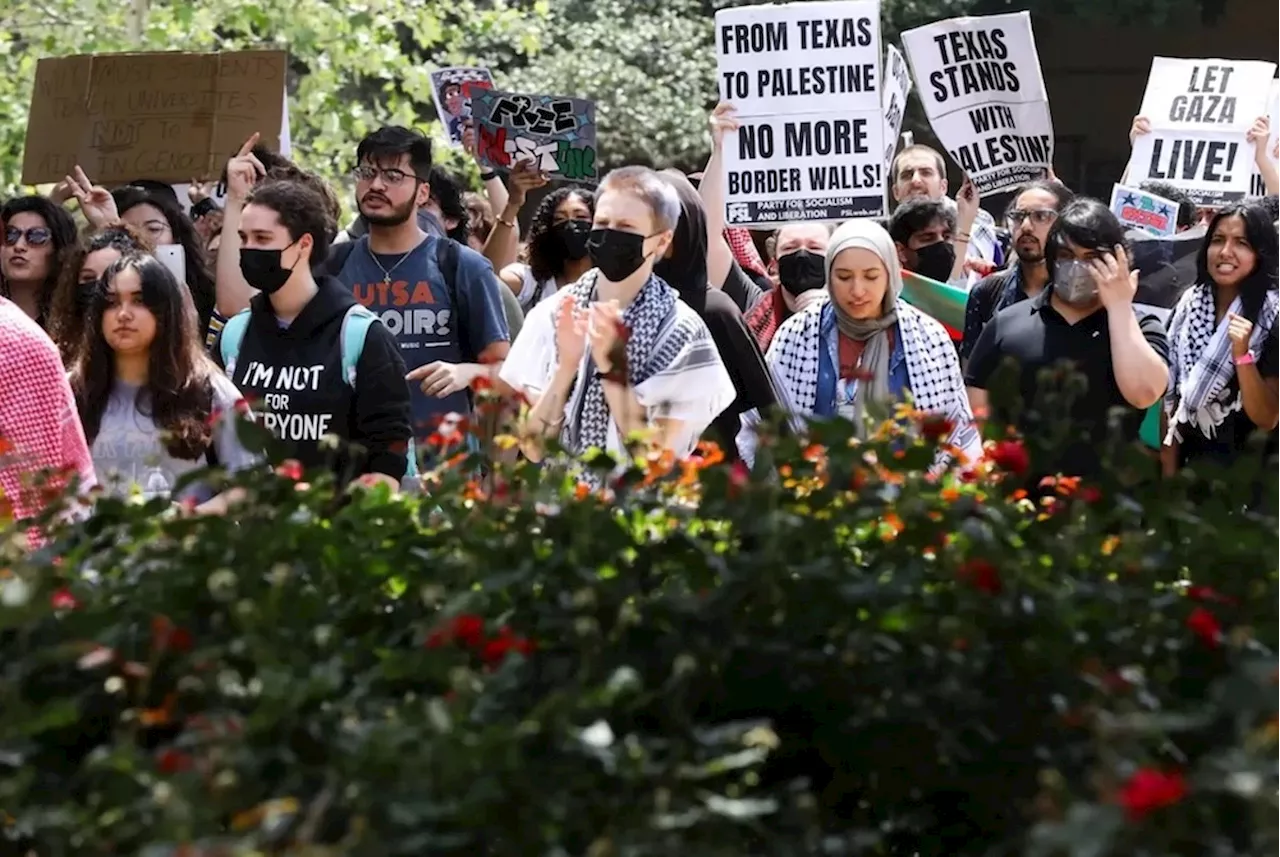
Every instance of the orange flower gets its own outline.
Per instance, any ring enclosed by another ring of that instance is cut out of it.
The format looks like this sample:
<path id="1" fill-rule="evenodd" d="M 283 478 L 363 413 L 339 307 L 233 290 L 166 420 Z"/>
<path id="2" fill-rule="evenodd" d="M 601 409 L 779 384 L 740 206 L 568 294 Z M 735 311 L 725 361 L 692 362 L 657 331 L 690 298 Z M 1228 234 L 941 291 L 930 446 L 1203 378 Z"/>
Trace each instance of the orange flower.
<path id="1" fill-rule="evenodd" d="M 825 457 L 826 451 L 824 446 L 820 444 L 814 443 L 806 447 L 801 455 L 807 462 L 814 463 L 822 461 Z"/>
<path id="2" fill-rule="evenodd" d="M 883 541 L 893 541 L 905 529 L 905 525 L 901 518 L 894 512 L 889 512 L 882 516 L 880 523 L 880 536 Z"/>
<path id="3" fill-rule="evenodd" d="M 687 460 L 697 471 L 720 463 L 724 460 L 724 454 L 718 444 L 710 441 L 700 441 L 694 451 Z"/>

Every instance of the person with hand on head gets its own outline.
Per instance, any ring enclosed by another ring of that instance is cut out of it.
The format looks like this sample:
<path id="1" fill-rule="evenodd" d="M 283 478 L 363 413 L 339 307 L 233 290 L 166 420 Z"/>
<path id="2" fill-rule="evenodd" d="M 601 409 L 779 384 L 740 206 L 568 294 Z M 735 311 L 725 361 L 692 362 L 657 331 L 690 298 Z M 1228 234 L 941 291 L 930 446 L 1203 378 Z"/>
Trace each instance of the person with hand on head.
<path id="1" fill-rule="evenodd" d="M 261 422 L 276 436 L 284 456 L 298 460 L 306 469 L 329 468 L 343 487 L 353 481 L 366 486 L 384 484 L 395 490 L 410 468 L 410 399 L 401 352 L 392 333 L 352 297 L 351 290 L 333 277 L 313 275 L 313 267 L 325 258 L 333 226 L 320 195 L 302 182 L 273 180 L 251 190 L 237 214 L 239 262 L 243 278 L 257 293 L 247 309 L 227 321 L 214 348 L 214 358 L 249 400 L 261 406 Z"/>
<path id="2" fill-rule="evenodd" d="M 575 282 L 593 266 L 587 252 L 587 238 L 591 230 L 594 213 L 595 195 L 592 189 L 566 185 L 557 189 L 544 197 L 534 212 L 525 251 L 526 262 L 510 264 L 500 272 L 499 278 L 517 297 L 526 315 L 540 302 L 567 285 Z"/>
<path id="3" fill-rule="evenodd" d="M 1280 411 L 1280 358 L 1277 341 L 1277 234 L 1267 213 L 1252 203 L 1237 203 L 1220 210 L 1211 223 L 1197 260 L 1198 283 L 1183 294 L 1169 323 L 1169 387 L 1164 400 L 1165 430 L 1161 461 L 1166 475 L 1203 460 L 1228 465 L 1244 452 L 1250 435 L 1257 430 L 1270 433 L 1266 446 L 1268 478 L 1274 478 L 1277 437 L 1275 431 Z"/>
<path id="4" fill-rule="evenodd" d="M 41 328 L 47 328 L 49 311 L 61 270 L 79 242 L 74 220 L 61 206 L 42 196 L 32 195 L 9 199 L 0 208 L 0 223 L 4 226 L 3 245 L 0 249 L 0 296 L 9 299 L 30 316 Z"/>
<path id="5" fill-rule="evenodd" d="M 974 425 L 954 348 L 945 327 L 900 299 L 903 286 L 898 252 L 888 232 L 870 220 L 851 220 L 839 227 L 831 237 L 824 260 L 828 301 L 813 304 L 784 323 L 774 338 L 766 357 L 800 417 L 840 417 L 850 420 L 858 437 L 868 437 L 876 407 L 889 412 L 893 404 L 911 398 L 918 411 L 939 416 L 951 423 L 948 445 L 962 451 L 968 464 L 981 455 L 980 438 Z M 951 457 L 941 449 L 935 466 L 946 466 Z"/>
<path id="6" fill-rule="evenodd" d="M 733 400 L 736 392 L 705 322 L 652 271 L 673 240 L 682 209 L 674 188 L 654 171 L 643 167 L 626 167 L 609 172 L 600 185 L 587 246 L 594 268 L 532 309 L 503 369 L 501 379 L 533 401 L 522 426 L 522 451 L 533 461 L 544 460 L 547 440 L 555 437 L 569 454 L 575 457 L 594 447 L 625 460 L 630 436 L 645 431 L 653 444 L 683 458 L 693 450 L 701 434 Z"/>
<path id="7" fill-rule="evenodd" d="M 139 488 L 146 496 L 166 496 L 203 514 L 223 514 L 242 493 L 234 488 L 217 494 L 206 482 L 191 483 L 175 493 L 180 476 L 206 466 L 221 466 L 232 472 L 253 465 L 257 460 L 240 442 L 235 423 L 240 393 L 210 359 L 197 332 L 194 307 L 189 293 L 160 261 L 149 255 L 133 253 L 117 259 L 95 283 L 86 322 L 88 337 L 69 376 L 98 478 L 109 492 L 123 494 Z"/>
<path id="8" fill-rule="evenodd" d="M 984 277 L 970 290 L 966 303 L 964 328 L 960 351 L 962 364 L 967 362 L 984 327 L 1001 310 L 1038 295 L 1047 285 L 1049 277 L 1046 261 L 1046 245 L 1049 232 L 1060 211 L 1074 196 L 1062 183 L 1048 179 L 1041 179 L 1025 183 L 1016 190 L 1006 211 L 1005 220 L 1012 237 L 1012 247 L 1017 261 L 1006 269 Z"/>
<path id="9" fill-rule="evenodd" d="M 1035 297 L 1000 310 L 979 335 L 965 371 L 974 412 L 1017 427 L 1024 437 L 1048 440 L 1054 455 L 1032 460 L 1033 479 L 1056 474 L 1096 477 L 1105 463 L 1100 454 L 1114 444 L 1136 443 L 1146 410 L 1163 396 L 1168 382 L 1168 345 L 1163 325 L 1155 315 L 1140 312 L 1132 303 L 1137 290 L 1137 272 L 1130 270 L 1123 227 L 1104 203 L 1079 197 L 1064 207 L 1051 226 L 1045 246 L 1048 286 Z M 1008 357 L 1017 362 L 1017 390 L 1011 399 L 987 396 L 998 370 Z M 1047 384 L 1040 373 L 1047 368 L 1070 368 L 1084 376 L 1084 392 L 1071 396 L 1073 383 Z M 1119 432 L 1113 436 L 1110 427 L 1111 410 L 1121 409 Z"/>
<path id="10" fill-rule="evenodd" d="M 746 313 L 745 320 L 763 352 L 767 351 L 779 327 L 794 314 L 827 299 L 825 261 L 831 230 L 826 224 L 801 222 L 783 224 L 773 237 L 773 253 L 778 283 L 767 297 Z"/>

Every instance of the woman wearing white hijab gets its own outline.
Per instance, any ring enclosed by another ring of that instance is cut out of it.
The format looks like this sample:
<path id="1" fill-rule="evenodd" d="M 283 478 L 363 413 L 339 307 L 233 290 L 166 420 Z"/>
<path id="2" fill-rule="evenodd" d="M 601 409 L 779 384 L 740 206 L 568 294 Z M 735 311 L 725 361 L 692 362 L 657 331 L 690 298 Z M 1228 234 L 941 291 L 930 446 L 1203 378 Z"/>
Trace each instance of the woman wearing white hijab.
<path id="1" fill-rule="evenodd" d="M 852 220 L 842 225 L 832 236 L 825 257 L 827 299 L 789 318 L 776 333 L 766 357 L 801 416 L 842 416 L 853 421 L 860 437 L 866 434 L 868 401 L 890 406 L 909 397 L 917 410 L 945 417 L 955 426 L 948 441 L 974 463 L 981 454 L 981 440 L 972 417 L 956 352 L 943 325 L 900 300 L 903 285 L 899 259 L 891 237 L 883 228 L 871 220 Z"/>

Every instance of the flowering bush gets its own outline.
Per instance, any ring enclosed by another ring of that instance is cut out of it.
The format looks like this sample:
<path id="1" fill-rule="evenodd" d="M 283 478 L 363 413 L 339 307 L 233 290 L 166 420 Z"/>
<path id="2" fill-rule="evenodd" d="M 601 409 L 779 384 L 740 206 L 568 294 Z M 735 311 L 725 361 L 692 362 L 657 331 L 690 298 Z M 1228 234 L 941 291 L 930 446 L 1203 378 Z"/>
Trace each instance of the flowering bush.
<path id="1" fill-rule="evenodd" d="M 1191 502 L 1191 476 L 1153 485 L 1140 478 L 1150 462 L 1121 462 L 1097 485 L 1067 477 L 1027 485 L 1029 451 L 1013 439 L 993 445 L 989 462 L 966 474 L 925 475 L 943 430 L 927 420 L 913 438 L 890 433 L 855 446 L 843 424 L 818 425 L 807 443 L 764 437 L 769 462 L 750 475 L 707 446 L 685 463 L 643 454 L 602 492 L 585 490 L 553 468 L 518 464 L 474 480 L 460 463 L 437 473 L 427 498 L 389 498 L 382 488 L 338 503 L 328 485 L 304 485 L 289 465 L 239 478 L 250 497 L 236 520 L 174 516 L 160 504 L 101 500 L 92 519 L 61 530 L 38 555 L 10 558 L 0 583 L 0 853 L 58 855 L 652 855 L 1245 855 L 1276 849 L 1276 518 L 1241 510 L 1230 473 L 1219 477 L 1211 501 Z"/>

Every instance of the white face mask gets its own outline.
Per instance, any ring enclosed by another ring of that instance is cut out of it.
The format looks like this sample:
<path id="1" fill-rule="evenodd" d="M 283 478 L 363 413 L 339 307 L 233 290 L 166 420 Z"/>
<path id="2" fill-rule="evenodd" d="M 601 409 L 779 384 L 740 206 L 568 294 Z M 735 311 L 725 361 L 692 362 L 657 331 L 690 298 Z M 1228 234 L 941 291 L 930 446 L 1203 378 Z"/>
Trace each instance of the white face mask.
<path id="1" fill-rule="evenodd" d="M 1053 280 L 1053 294 L 1066 303 L 1075 306 L 1087 304 L 1097 296 L 1097 286 L 1086 262 L 1072 259 L 1056 262 Z"/>

